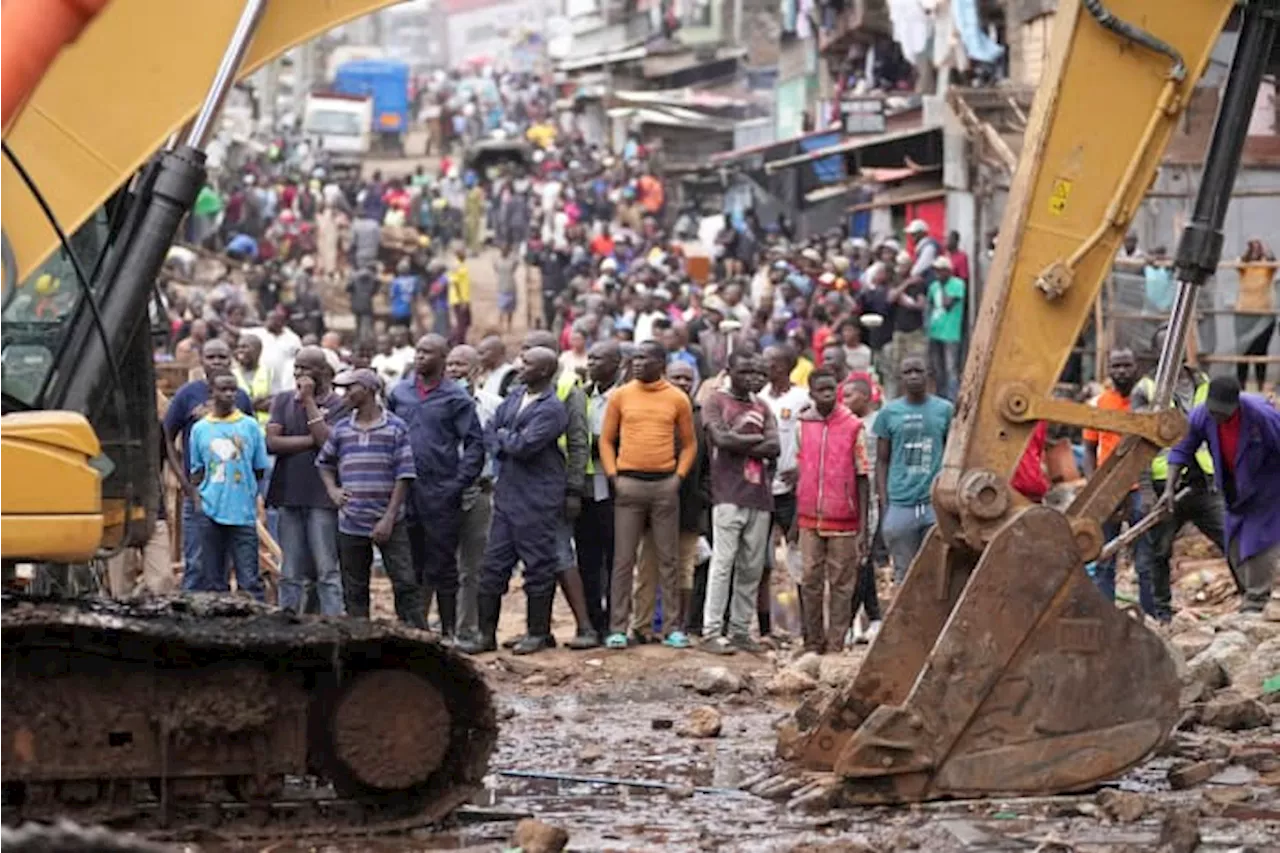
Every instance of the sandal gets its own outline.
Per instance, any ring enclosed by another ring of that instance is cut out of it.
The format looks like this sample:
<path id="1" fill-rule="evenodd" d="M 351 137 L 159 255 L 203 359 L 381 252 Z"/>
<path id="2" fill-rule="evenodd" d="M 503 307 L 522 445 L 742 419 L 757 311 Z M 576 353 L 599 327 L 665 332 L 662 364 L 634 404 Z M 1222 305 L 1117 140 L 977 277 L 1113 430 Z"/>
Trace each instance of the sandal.
<path id="1" fill-rule="evenodd" d="M 676 649 L 687 649 L 691 647 L 691 642 L 684 632 L 680 631 L 673 631 L 664 639 L 663 644 L 668 647 Z"/>
<path id="2" fill-rule="evenodd" d="M 615 650 L 625 650 L 628 645 L 628 641 L 626 635 L 621 633 L 615 633 L 608 636 L 605 642 L 606 649 Z"/>

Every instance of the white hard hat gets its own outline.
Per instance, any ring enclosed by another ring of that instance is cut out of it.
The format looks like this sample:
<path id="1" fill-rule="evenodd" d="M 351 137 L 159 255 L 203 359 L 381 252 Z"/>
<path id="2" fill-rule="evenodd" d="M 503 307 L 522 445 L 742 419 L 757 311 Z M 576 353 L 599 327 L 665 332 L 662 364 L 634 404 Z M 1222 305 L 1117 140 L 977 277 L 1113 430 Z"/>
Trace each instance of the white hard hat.
<path id="1" fill-rule="evenodd" d="M 906 234 L 915 235 L 923 233 L 928 233 L 929 229 L 928 225 L 921 219 L 917 218 L 910 222 L 906 229 Z"/>

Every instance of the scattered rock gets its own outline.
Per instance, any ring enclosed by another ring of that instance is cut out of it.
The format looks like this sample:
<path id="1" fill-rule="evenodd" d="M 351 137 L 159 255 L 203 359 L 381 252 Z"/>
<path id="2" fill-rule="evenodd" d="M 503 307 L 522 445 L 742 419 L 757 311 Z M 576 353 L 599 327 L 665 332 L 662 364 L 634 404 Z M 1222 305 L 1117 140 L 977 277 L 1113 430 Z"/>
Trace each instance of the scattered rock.
<path id="1" fill-rule="evenodd" d="M 720 735 L 722 728 L 722 719 L 720 714 L 715 708 L 708 706 L 701 706 L 692 710 L 686 719 L 678 728 L 678 734 L 688 737 L 699 738 L 714 738 Z"/>
<path id="2" fill-rule="evenodd" d="M 1096 799 L 1097 803 L 1109 816 L 1118 821 L 1127 823 L 1135 821 L 1142 817 L 1148 807 L 1144 796 L 1138 793 L 1108 788 L 1099 792 Z"/>
<path id="3" fill-rule="evenodd" d="M 569 834 L 565 829 L 545 823 L 533 818 L 525 818 L 518 823 L 513 838 L 513 845 L 520 848 L 525 853 L 560 853 L 568 844 Z"/>
<path id="4" fill-rule="evenodd" d="M 836 840 L 828 842 L 806 842 L 798 844 L 789 849 L 788 853 L 876 853 L 875 849 L 861 842 L 850 840 Z"/>
<path id="5" fill-rule="evenodd" d="M 651 728 L 654 730 L 669 730 L 673 728 L 674 724 L 674 720 L 670 718 L 655 718 L 651 720 Z"/>
<path id="6" fill-rule="evenodd" d="M 703 695 L 728 694 L 737 693 L 744 688 L 743 680 L 737 675 L 723 666 L 715 666 L 701 669 L 693 679 L 692 686 L 699 693 Z"/>
<path id="7" fill-rule="evenodd" d="M 1157 853 L 1193 853 L 1200 844 L 1201 838 L 1195 817 L 1187 812 L 1179 810 L 1170 810 L 1163 821 L 1157 847 Z"/>
<path id="8" fill-rule="evenodd" d="M 1215 691 L 1227 685 L 1228 681 L 1227 673 L 1219 662 L 1202 654 L 1193 660 L 1180 675 L 1183 686 L 1180 696 L 1181 703 L 1185 706 L 1205 701 L 1211 697 Z"/>
<path id="9" fill-rule="evenodd" d="M 1280 637 L 1274 637 L 1261 642 L 1242 666 L 1232 674 L 1232 687 L 1242 695 L 1252 698 L 1260 697 L 1263 693 L 1266 680 L 1280 673 Z M 1254 625 L 1266 624 L 1280 629 L 1280 624 L 1253 620 Z"/>
<path id="10" fill-rule="evenodd" d="M 1269 773 L 1280 770 L 1280 753 L 1272 749 L 1256 748 L 1245 746 L 1232 751 L 1231 756 L 1232 762 L 1249 768 L 1261 773 Z"/>
<path id="11" fill-rule="evenodd" d="M 1203 621 L 1191 611 L 1185 610 L 1175 612 L 1172 619 L 1166 629 L 1169 635 L 1174 636 L 1190 631 L 1194 631 L 1206 627 Z"/>
<path id="12" fill-rule="evenodd" d="M 861 659 L 855 659 L 843 654 L 837 655 L 833 654 L 822 656 L 819 667 L 819 680 L 823 684 L 835 687 L 841 687 L 851 682 L 856 675 L 861 665 Z"/>
<path id="13" fill-rule="evenodd" d="M 529 687 L 540 686 L 547 686 L 550 682 L 549 677 L 544 673 L 535 673 L 523 679 L 522 684 Z"/>
<path id="14" fill-rule="evenodd" d="M 1199 722 L 1203 725 L 1234 731 L 1258 728 L 1269 725 L 1271 721 L 1271 715 L 1267 708 L 1256 700 L 1232 694 L 1219 694 L 1218 698 L 1202 706 L 1199 710 Z"/>
<path id="15" fill-rule="evenodd" d="M 1198 626 L 1183 633 L 1173 635 L 1170 639 L 1170 643 L 1181 651 L 1185 657 L 1189 660 L 1197 656 L 1211 645 L 1214 638 L 1214 632 L 1208 628 Z"/>
<path id="16" fill-rule="evenodd" d="M 1211 785 L 1240 786 L 1253 784 L 1258 781 L 1259 776 L 1258 772 L 1242 765 L 1232 764 L 1213 776 L 1208 780 Z"/>
<path id="17" fill-rule="evenodd" d="M 1266 619 L 1253 618 L 1237 619 L 1235 623 L 1236 628 L 1247 636 L 1253 643 L 1262 644 L 1280 637 L 1280 622 L 1270 621 Z"/>
<path id="18" fill-rule="evenodd" d="M 1185 789 L 1203 783 L 1213 776 L 1225 766 L 1226 762 L 1220 759 L 1214 759 L 1175 766 L 1168 773 L 1168 779 L 1171 786 L 1175 789 Z"/>
<path id="19" fill-rule="evenodd" d="M 800 672 L 816 681 L 820 678 L 820 672 L 822 660 L 822 656 L 814 652 L 805 652 L 788 666 L 789 668 Z"/>
<path id="20" fill-rule="evenodd" d="M 514 707 L 507 705 L 501 705 L 497 711 L 497 716 L 500 721 L 506 721 L 514 718 L 517 714 L 517 713 Z"/>
<path id="21" fill-rule="evenodd" d="M 818 683 L 815 678 L 795 667 L 779 670 L 765 686 L 766 693 L 779 696 L 789 696 L 807 692 L 817 687 Z"/>
<path id="22" fill-rule="evenodd" d="M 1212 661 L 1217 663 L 1227 675 L 1228 680 L 1247 662 L 1253 651 L 1253 645 L 1245 634 L 1236 630 L 1224 630 L 1215 635 L 1212 643 L 1190 661 L 1189 665 L 1194 673 L 1197 664 L 1203 665 L 1205 661 Z"/>
<path id="23" fill-rule="evenodd" d="M 599 745 L 593 744 L 588 744 L 581 749 L 578 754 L 578 758 L 580 762 L 589 764 L 599 760 L 604 755 L 603 750 Z"/>
<path id="24" fill-rule="evenodd" d="M 667 796 L 671 799 L 680 800 L 692 798 L 695 794 L 695 788 L 690 785 L 683 785 L 667 789 Z"/>
<path id="25" fill-rule="evenodd" d="M 1238 786 L 1224 786 L 1222 787 L 1209 787 L 1203 790 L 1203 797 L 1216 805 L 1224 806 L 1244 802 L 1252 799 L 1253 793 L 1249 788 Z"/>

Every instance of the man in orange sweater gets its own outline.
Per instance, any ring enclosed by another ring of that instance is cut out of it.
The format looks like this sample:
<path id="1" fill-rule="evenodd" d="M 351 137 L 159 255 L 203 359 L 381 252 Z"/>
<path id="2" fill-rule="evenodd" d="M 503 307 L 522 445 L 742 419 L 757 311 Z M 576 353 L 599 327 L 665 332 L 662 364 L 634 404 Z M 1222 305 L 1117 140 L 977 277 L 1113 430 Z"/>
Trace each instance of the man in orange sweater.
<path id="1" fill-rule="evenodd" d="M 613 392 L 607 407 L 599 441 L 600 461 L 613 487 L 615 505 L 614 564 L 611 586 L 610 632 L 605 645 L 611 649 L 625 649 L 630 621 L 633 577 L 639 543 L 647 525 L 651 527 L 658 560 L 660 589 L 664 602 L 681 603 L 678 551 L 680 483 L 692 467 L 698 450 L 689 396 L 663 379 L 667 356 L 660 342 L 650 341 L 640 345 L 630 364 L 634 379 Z M 683 632 L 684 614 L 674 605 L 664 622 L 668 627 L 665 645 L 686 649 L 690 643 Z"/>

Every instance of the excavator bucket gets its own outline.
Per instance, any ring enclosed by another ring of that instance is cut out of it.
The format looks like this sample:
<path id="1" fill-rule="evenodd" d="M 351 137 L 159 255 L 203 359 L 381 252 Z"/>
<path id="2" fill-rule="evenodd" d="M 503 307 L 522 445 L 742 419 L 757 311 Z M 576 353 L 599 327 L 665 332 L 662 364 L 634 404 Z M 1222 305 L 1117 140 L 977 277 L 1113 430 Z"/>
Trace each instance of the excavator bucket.
<path id="1" fill-rule="evenodd" d="M 1136 764 L 1159 743 L 1177 720 L 1179 680 L 1161 639 L 1104 599 L 1084 570 L 1067 517 L 1052 509 L 1032 506 L 1001 528 L 976 564 L 971 553 L 946 547 L 936 530 L 927 538 L 854 682 L 818 706 L 802 708 L 778 742 L 781 755 L 814 770 L 831 771 L 844 780 L 843 794 L 851 802 L 907 802 L 944 797 L 1048 793 L 1085 787 Z"/>
<path id="2" fill-rule="evenodd" d="M 1058 4 L 1049 61 L 1031 114 L 969 349 L 963 382 L 932 497 L 939 523 L 924 541 L 861 668 L 850 685 L 805 703 L 779 733 L 778 753 L 810 773 L 767 781 L 752 789 L 764 795 L 854 803 L 913 802 L 937 798 L 1076 791 L 1114 777 L 1140 762 L 1166 738 L 1178 718 L 1179 680 L 1164 641 L 1103 597 L 1083 568 L 1102 548 L 1101 526 L 1161 446 L 1177 440 L 1185 427 L 1176 411 L 1109 412 L 1053 398 L 1054 385 L 1092 310 L 1115 254 L 1233 6 L 1229 0 L 1074 0 Z M 1008 483 L 1039 420 L 1128 434 L 1066 512 L 1026 502 Z M 1253 102 L 1231 86 L 1256 86 L 1260 71 L 1243 48 L 1239 49 L 1206 159 L 1208 178 L 1196 205 L 1222 218 Z M 1195 270 L 1216 268 L 1212 240 L 1185 240 L 1179 251 L 1179 312 L 1194 304 Z M 1270 51 L 1275 22 L 1249 4 L 1239 42 L 1259 54 Z M 1162 370 L 1181 358 L 1181 336 L 1174 352 L 1162 352 Z M 1251 19 L 1271 30 L 1249 30 Z"/>

